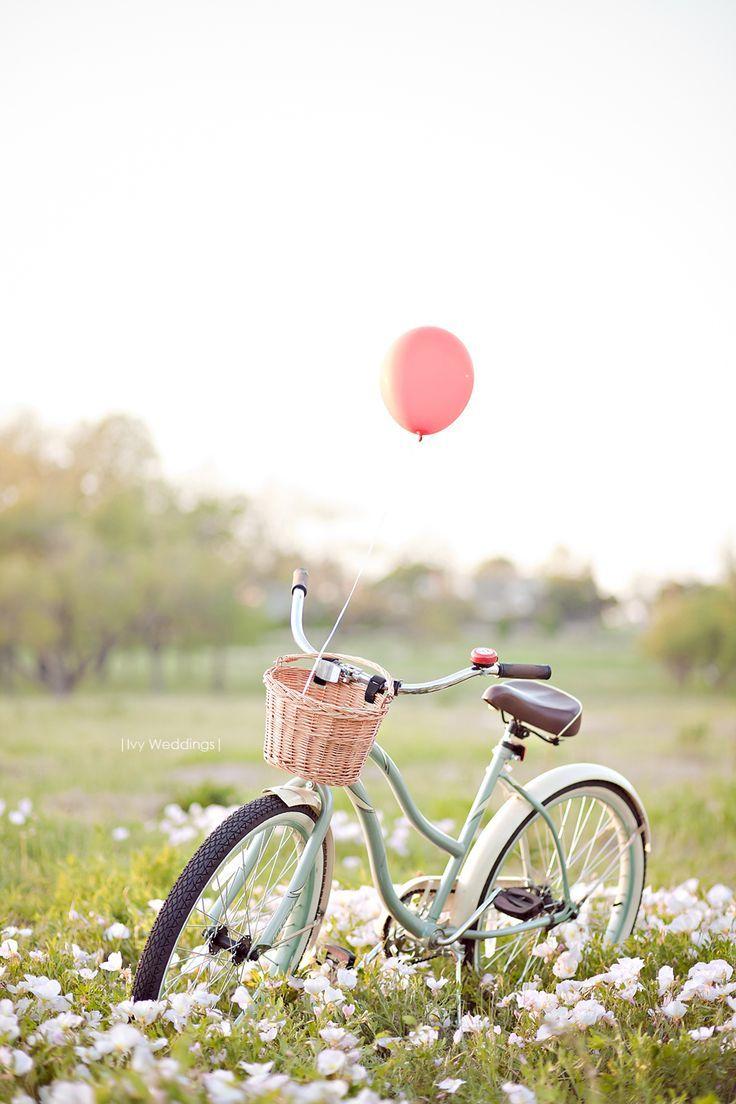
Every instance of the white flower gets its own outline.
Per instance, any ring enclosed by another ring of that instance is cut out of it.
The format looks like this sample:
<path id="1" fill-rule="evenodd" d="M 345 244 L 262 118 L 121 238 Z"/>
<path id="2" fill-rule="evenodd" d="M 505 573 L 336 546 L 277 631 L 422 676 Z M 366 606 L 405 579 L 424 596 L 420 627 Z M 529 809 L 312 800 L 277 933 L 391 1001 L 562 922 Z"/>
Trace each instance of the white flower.
<path id="1" fill-rule="evenodd" d="M 464 1034 L 478 1034 L 490 1027 L 490 1022 L 488 1017 L 467 1013 L 462 1016 L 459 1026 L 454 1033 L 453 1040 L 456 1044 L 460 1042 Z"/>
<path id="2" fill-rule="evenodd" d="M 643 988 L 638 979 L 644 964 L 643 958 L 630 958 L 624 957 L 615 962 L 603 979 L 613 982 L 617 987 L 622 999 L 633 1001 L 636 994 Z"/>
<path id="3" fill-rule="evenodd" d="M 33 1066 L 33 1061 L 28 1054 L 21 1050 L 11 1048 L 3 1045 L 0 1049 L 0 1065 L 8 1069 L 16 1076 L 23 1076 L 31 1070 Z"/>
<path id="4" fill-rule="evenodd" d="M 130 1002 L 131 1007 L 129 1013 L 136 1022 L 146 1025 L 152 1024 L 164 1011 L 166 1007 L 166 1001 L 142 1000 Z"/>
<path id="5" fill-rule="evenodd" d="M 519 1084 L 510 1082 L 506 1082 L 501 1085 L 502 1091 L 508 1096 L 508 1104 L 536 1104 L 536 1094 L 531 1090 Z"/>
<path id="6" fill-rule="evenodd" d="M 101 1057 L 107 1054 L 115 1053 L 124 1054 L 136 1047 L 146 1045 L 146 1038 L 135 1026 L 125 1023 L 113 1025 L 108 1031 L 96 1034 L 93 1050 L 95 1057 Z"/>
<path id="7" fill-rule="evenodd" d="M 156 914 L 160 911 L 164 904 L 165 903 L 163 899 L 152 899 L 147 902 L 148 907 Z"/>
<path id="8" fill-rule="evenodd" d="M 345 996 L 340 989 L 329 986 L 321 992 L 320 997 L 325 1004 L 333 1003 L 335 1004 L 339 1004 L 345 1000 Z"/>
<path id="9" fill-rule="evenodd" d="M 672 966 L 664 965 L 658 972 L 658 992 L 661 997 L 674 985 L 674 972 Z"/>
<path id="10" fill-rule="evenodd" d="M 420 1025 L 418 1028 L 409 1033 L 408 1040 L 410 1044 L 416 1047 L 432 1046 L 438 1039 L 438 1030 L 428 1025 Z"/>
<path id="11" fill-rule="evenodd" d="M 112 829 L 111 834 L 113 840 L 120 842 L 129 838 L 130 834 L 129 829 L 124 826 L 118 826 Z"/>
<path id="12" fill-rule="evenodd" d="M 553 957 L 559 946 L 558 940 L 550 933 L 544 942 L 539 943 L 532 949 L 531 954 L 547 962 Z"/>
<path id="13" fill-rule="evenodd" d="M 665 1017 L 669 1019 L 681 1019 L 685 1014 L 687 1010 L 687 1006 L 681 1000 L 671 1000 L 663 1005 L 661 1010 Z"/>
<path id="14" fill-rule="evenodd" d="M 610 1022 L 612 1018 L 605 1008 L 599 1001 L 591 999 L 582 1000 L 573 1006 L 570 1015 L 570 1021 L 576 1026 L 582 1029 L 594 1025 L 600 1020 L 605 1018 Z"/>
<path id="15" fill-rule="evenodd" d="M 273 1061 L 262 1063 L 248 1063 L 244 1061 L 238 1064 L 250 1077 L 257 1077 L 265 1075 L 269 1073 L 273 1067 L 274 1063 Z"/>
<path id="16" fill-rule="evenodd" d="M 18 1037 L 20 1032 L 17 1015 L 12 1001 L 8 999 L 2 999 L 0 1002 L 0 1039 L 12 1040 Z"/>
<path id="17" fill-rule="evenodd" d="M 447 984 L 449 979 L 445 977 L 443 977 L 436 979 L 430 976 L 425 979 L 425 981 L 427 986 L 433 993 L 441 989 Z"/>
<path id="18" fill-rule="evenodd" d="M 580 961 L 580 951 L 576 949 L 564 951 L 559 955 L 552 967 L 553 973 L 558 977 L 563 979 L 573 977 L 577 971 Z"/>
<path id="19" fill-rule="evenodd" d="M 733 893 L 729 888 L 720 883 L 713 886 L 706 894 L 706 899 L 709 905 L 714 909 L 722 909 L 733 900 Z"/>
<path id="20" fill-rule="evenodd" d="M 122 957 L 120 951 L 114 951 L 109 955 L 108 959 L 100 964 L 100 969 L 111 973 L 115 973 L 120 971 L 122 967 Z"/>
<path id="21" fill-rule="evenodd" d="M 21 937 L 25 938 L 31 936 L 34 930 L 30 927 L 19 928 L 13 924 L 2 929 L 2 938 L 8 938 Z"/>
<path id="22" fill-rule="evenodd" d="M 358 981 L 357 973 L 354 969 L 340 968 L 337 972 L 337 980 L 339 987 L 351 990 L 355 988 Z"/>
<path id="23" fill-rule="evenodd" d="M 340 1045 L 348 1035 L 348 1033 L 345 1028 L 331 1024 L 324 1028 L 320 1029 L 319 1034 L 322 1039 L 328 1044 L 328 1047 L 335 1047 Z"/>
<path id="24" fill-rule="evenodd" d="M 0 958 L 7 959 L 14 957 L 19 957 L 18 950 L 18 944 L 16 940 L 12 938 L 6 938 L 0 944 Z"/>
<path id="25" fill-rule="evenodd" d="M 329 980 L 323 975 L 319 974 L 311 977 L 306 980 L 304 984 L 304 991 L 311 995 L 316 995 L 326 990 L 329 986 Z"/>
<path id="26" fill-rule="evenodd" d="M 68 1033 L 72 1032 L 82 1024 L 83 1018 L 79 1015 L 68 1011 L 59 1013 L 54 1017 L 40 1024 L 37 1031 L 50 1045 L 63 1046 L 67 1041 Z"/>
<path id="27" fill-rule="evenodd" d="M 41 1003 L 56 1011 L 67 1011 L 71 1005 L 71 999 L 61 994 L 61 984 L 57 980 L 42 976 L 37 976 L 26 973 L 25 980 L 18 985 L 18 991 L 30 992 Z"/>
<path id="28" fill-rule="evenodd" d="M 556 1008 L 559 1002 L 557 995 L 543 991 L 539 991 L 530 986 L 526 986 L 512 995 L 518 1006 L 533 1015 L 540 1016 Z"/>
<path id="29" fill-rule="evenodd" d="M 253 1000 L 251 993 L 245 986 L 239 985 L 232 994 L 231 1001 L 240 1007 L 242 1011 L 246 1011 L 251 1007 Z"/>
<path id="30" fill-rule="evenodd" d="M 536 1040 L 541 1042 L 558 1035 L 562 1034 L 572 1026 L 571 1015 L 571 1011 L 563 1007 L 551 1010 L 545 1014 L 543 1022 L 539 1028 L 536 1035 Z"/>
<path id="31" fill-rule="evenodd" d="M 437 1088 L 452 1095 L 466 1082 L 462 1079 L 447 1078 L 437 1084 Z"/>
<path id="32" fill-rule="evenodd" d="M 212 1072 L 203 1074 L 202 1078 L 209 1101 L 213 1104 L 237 1104 L 244 1100 L 244 1092 L 235 1080 L 234 1074 L 229 1070 L 216 1070 Z"/>
<path id="33" fill-rule="evenodd" d="M 714 1027 L 704 1027 L 706 1026 L 689 1031 L 688 1033 L 691 1038 L 696 1041 L 702 1041 L 711 1038 L 714 1032 Z"/>
<path id="34" fill-rule="evenodd" d="M 44 1104 L 94 1104 L 94 1092 L 90 1085 L 80 1081 L 67 1081 L 62 1080 L 54 1082 L 46 1088 L 41 1090 L 41 1099 Z"/>
<path id="35" fill-rule="evenodd" d="M 323 1076 L 329 1076 L 341 1072 L 345 1067 L 347 1060 L 346 1054 L 342 1051 L 335 1049 L 329 1048 L 320 1052 L 317 1058 L 317 1070 Z"/>
<path id="36" fill-rule="evenodd" d="M 271 1021 L 267 1019 L 263 1019 L 257 1023 L 256 1028 L 262 1042 L 272 1042 L 277 1036 L 280 1029 L 284 1024 L 285 1020 L 277 1021 Z"/>
<path id="37" fill-rule="evenodd" d="M 107 928 L 104 933 L 104 938 L 109 941 L 120 940 L 127 940 L 130 936 L 130 929 L 125 925 L 120 922 L 115 922 Z"/>

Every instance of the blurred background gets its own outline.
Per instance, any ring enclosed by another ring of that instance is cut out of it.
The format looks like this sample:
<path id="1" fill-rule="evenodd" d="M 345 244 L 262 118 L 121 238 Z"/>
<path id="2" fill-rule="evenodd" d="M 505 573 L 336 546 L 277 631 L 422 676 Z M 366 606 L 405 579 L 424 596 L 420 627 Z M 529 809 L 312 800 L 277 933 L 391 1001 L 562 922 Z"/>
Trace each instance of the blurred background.
<path id="1" fill-rule="evenodd" d="M 0 13 L 0 231 L 0 366 L 0 795 L 61 817 L 77 849 L 90 828 L 142 824 L 166 803 L 245 801 L 274 776 L 260 761 L 263 667 L 291 647 L 287 624 L 291 569 L 309 567 L 308 632 L 324 640 L 373 536 L 377 545 L 334 646 L 382 660 L 398 678 L 423 679 L 463 665 L 472 645 L 495 645 L 506 659 L 552 663 L 555 681 L 585 701 L 584 732 L 558 751 L 534 747 L 533 769 L 569 758 L 599 759 L 626 771 L 655 810 L 667 845 L 654 859 L 655 877 L 690 874 L 694 832 L 702 835 L 701 869 L 722 880 L 735 873 L 732 845 L 736 743 L 736 579 L 733 489 L 736 11 L 729 3 L 375 3 L 91 3 L 5 2 Z M 427 701 L 396 704 L 384 733 L 432 816 L 461 818 L 495 726 L 472 684 Z M 444 434 L 417 445 L 392 422 L 379 400 L 380 360 L 397 334 L 422 323 L 446 326 L 463 338 L 475 362 L 476 391 L 464 416 Z M 440 761 L 449 730 L 460 735 L 451 764 Z"/>

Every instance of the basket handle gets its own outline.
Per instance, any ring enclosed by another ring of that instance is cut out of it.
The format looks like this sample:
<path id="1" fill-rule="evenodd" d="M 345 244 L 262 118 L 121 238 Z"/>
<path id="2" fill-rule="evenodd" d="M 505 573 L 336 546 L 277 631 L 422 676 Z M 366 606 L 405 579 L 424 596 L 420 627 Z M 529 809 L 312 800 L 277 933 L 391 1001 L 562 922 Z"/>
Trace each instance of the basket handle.
<path id="1" fill-rule="evenodd" d="M 395 683 L 388 671 L 376 662 L 363 657 L 332 652 L 322 657 L 326 659 L 337 659 L 358 667 L 367 667 L 386 680 L 385 701 L 389 702 L 395 697 Z M 314 656 L 307 653 L 296 653 L 279 657 L 276 663 L 293 663 L 303 659 L 314 660 Z"/>

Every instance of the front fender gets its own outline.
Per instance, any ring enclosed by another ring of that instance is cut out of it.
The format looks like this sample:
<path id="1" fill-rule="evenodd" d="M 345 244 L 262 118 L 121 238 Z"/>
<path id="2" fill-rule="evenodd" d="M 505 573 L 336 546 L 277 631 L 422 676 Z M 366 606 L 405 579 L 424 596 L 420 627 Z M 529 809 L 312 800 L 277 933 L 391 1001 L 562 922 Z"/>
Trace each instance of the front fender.
<path id="1" fill-rule="evenodd" d="M 306 805 L 319 814 L 322 808 L 319 792 L 309 787 L 285 784 L 266 788 L 263 792 L 275 794 L 290 808 L 299 805 Z M 321 924 L 321 919 L 325 914 L 332 885 L 335 853 L 334 839 L 331 827 L 328 827 L 324 842 L 326 853 L 326 866 L 319 906 L 320 923 L 316 924 L 313 930 L 305 952 L 314 945 L 318 937 Z"/>
<path id="2" fill-rule="evenodd" d="M 454 925 L 461 924 L 478 905 L 490 871 L 502 848 L 522 824 L 531 811 L 531 806 L 521 795 L 514 793 L 501 807 L 482 831 L 471 851 L 459 875 L 455 892 L 449 900 L 449 909 Z M 615 770 L 597 764 L 577 763 L 555 768 L 536 777 L 523 788 L 537 801 L 543 803 L 559 791 L 579 782 L 605 782 L 615 785 L 629 796 L 636 810 L 639 821 L 643 828 L 645 851 L 651 850 L 651 837 L 649 823 L 641 798 L 626 778 Z"/>

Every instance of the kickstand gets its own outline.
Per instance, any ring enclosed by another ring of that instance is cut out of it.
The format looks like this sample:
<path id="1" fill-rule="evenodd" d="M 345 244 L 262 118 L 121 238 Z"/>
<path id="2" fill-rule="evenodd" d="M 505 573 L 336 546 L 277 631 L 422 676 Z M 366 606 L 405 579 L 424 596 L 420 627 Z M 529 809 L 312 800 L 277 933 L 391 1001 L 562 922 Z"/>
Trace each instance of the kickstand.
<path id="1" fill-rule="evenodd" d="M 384 949 L 384 941 L 381 940 L 371 948 L 361 959 L 358 964 L 358 968 L 366 967 L 372 963 Z"/>

